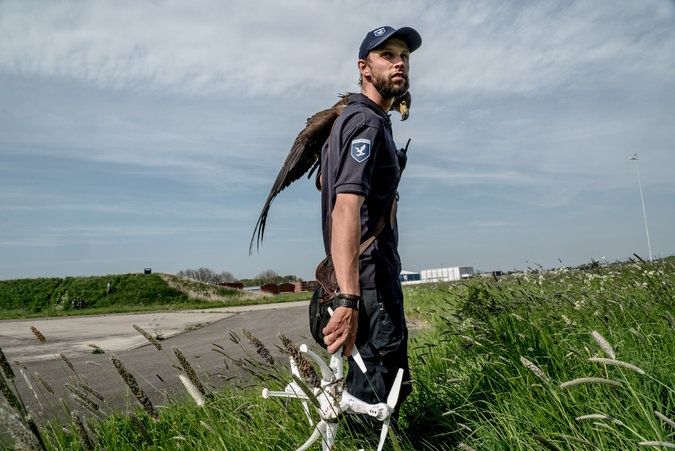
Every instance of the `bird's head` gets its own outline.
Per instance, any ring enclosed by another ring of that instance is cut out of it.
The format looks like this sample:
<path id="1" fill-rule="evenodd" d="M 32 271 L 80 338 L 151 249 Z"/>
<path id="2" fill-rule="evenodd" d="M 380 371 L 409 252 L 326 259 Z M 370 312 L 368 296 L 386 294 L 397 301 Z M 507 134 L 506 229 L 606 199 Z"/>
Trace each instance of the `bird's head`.
<path id="1" fill-rule="evenodd" d="M 395 98 L 391 106 L 390 111 L 398 111 L 401 115 L 401 120 L 404 121 L 409 117 L 409 110 L 411 103 L 411 96 L 408 90 L 406 93 L 399 97 Z"/>

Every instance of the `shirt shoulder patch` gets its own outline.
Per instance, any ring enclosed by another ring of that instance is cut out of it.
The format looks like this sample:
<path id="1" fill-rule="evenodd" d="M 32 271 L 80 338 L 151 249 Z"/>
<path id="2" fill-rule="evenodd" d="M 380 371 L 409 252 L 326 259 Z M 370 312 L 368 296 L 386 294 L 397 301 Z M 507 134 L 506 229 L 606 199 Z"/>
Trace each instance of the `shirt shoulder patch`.
<path id="1" fill-rule="evenodd" d="M 352 140 L 351 145 L 351 149 L 350 153 L 352 158 L 359 163 L 363 162 L 370 156 L 371 148 L 371 141 L 368 139 L 360 138 Z"/>

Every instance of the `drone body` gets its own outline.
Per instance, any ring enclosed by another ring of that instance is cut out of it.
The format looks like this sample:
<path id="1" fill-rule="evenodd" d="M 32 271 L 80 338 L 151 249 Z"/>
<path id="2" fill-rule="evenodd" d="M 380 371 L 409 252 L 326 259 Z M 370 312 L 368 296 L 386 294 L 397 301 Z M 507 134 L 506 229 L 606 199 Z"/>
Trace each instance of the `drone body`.
<path id="1" fill-rule="evenodd" d="M 315 362 L 320 369 L 322 374 L 320 388 L 314 388 L 311 393 L 305 392 L 308 388 L 295 381 L 288 384 L 284 391 L 271 391 L 265 388 L 261 391 L 263 398 L 276 397 L 296 398 L 302 401 L 304 411 L 310 424 L 314 429 L 308 440 L 295 451 L 306 451 L 315 441 L 322 439 L 322 451 L 331 451 L 337 437 L 338 419 L 344 414 L 368 415 L 383 423 L 377 451 L 382 451 L 387 435 L 392 415 L 399 396 L 403 375 L 403 369 L 399 369 L 392 387 L 385 403 L 370 404 L 363 401 L 350 394 L 344 387 L 344 373 L 341 349 L 332 354 L 328 365 L 316 354 L 303 344 L 299 350 Z M 315 425 L 310 412 L 308 401 L 312 401 L 320 418 L 319 422 Z M 301 377 L 296 362 L 290 357 L 291 370 L 295 380 Z"/>

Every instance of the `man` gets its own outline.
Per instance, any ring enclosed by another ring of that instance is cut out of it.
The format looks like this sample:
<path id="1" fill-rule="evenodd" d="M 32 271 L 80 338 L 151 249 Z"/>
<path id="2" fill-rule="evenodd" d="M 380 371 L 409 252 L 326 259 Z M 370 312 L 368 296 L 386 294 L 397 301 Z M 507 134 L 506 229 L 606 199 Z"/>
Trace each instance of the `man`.
<path id="1" fill-rule="evenodd" d="M 361 93 L 350 96 L 349 104 L 333 125 L 330 137 L 323 150 L 321 160 L 323 233 L 326 252 L 331 253 L 340 292 L 333 303 L 334 314 L 323 331 L 329 352 L 333 353 L 342 347 L 344 355 L 350 356 L 355 343 L 368 369 L 366 376 L 350 361 L 346 382 L 350 393 L 369 403 L 384 402 L 399 368 L 405 369 L 404 381 L 409 380 L 407 356 L 407 331 L 403 311 L 403 298 L 399 280 L 401 267 L 398 252 L 398 233 L 393 204 L 401 173 L 388 113 L 393 101 L 408 91 L 409 54 L 421 46 L 421 37 L 414 29 L 406 27 L 397 30 L 386 25 L 368 33 L 360 46 L 357 65 L 360 73 Z M 360 255 L 358 245 L 376 233 L 377 223 L 383 219 L 387 220 L 374 242 Z M 409 384 L 403 384 L 398 404 L 410 393 Z"/>

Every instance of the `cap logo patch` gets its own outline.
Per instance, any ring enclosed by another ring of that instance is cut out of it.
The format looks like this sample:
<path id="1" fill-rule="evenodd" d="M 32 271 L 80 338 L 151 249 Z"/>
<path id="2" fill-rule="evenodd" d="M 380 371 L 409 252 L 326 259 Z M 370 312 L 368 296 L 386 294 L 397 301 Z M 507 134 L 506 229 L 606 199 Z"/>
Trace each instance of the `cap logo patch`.
<path id="1" fill-rule="evenodd" d="M 382 27 L 374 31 L 373 34 L 378 37 L 383 35 L 385 33 L 385 29 L 386 28 Z"/>
<path id="2" fill-rule="evenodd" d="M 354 139 L 351 143 L 351 157 L 360 164 L 367 159 L 370 155 L 371 145 L 371 141 L 368 139 Z"/>

